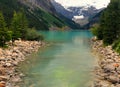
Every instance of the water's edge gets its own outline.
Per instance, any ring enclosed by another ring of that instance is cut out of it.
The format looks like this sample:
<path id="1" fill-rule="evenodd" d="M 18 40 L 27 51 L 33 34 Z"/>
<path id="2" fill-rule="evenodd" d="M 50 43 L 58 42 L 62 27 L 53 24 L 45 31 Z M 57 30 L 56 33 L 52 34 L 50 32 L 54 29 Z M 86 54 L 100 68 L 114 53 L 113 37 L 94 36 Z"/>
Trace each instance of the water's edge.
<path id="1" fill-rule="evenodd" d="M 16 69 L 20 62 L 24 61 L 26 59 L 26 55 L 27 56 L 33 53 L 33 52 L 37 52 L 39 48 L 45 45 L 45 43 L 44 42 L 32 41 L 25 41 L 17 40 L 14 42 L 14 46 L 9 43 L 9 45 L 8 43 L 9 47 L 5 49 L 0 48 L 0 75 L 1 73 L 0 78 L 0 87 L 2 86 L 2 87 L 6 86 L 7 87 L 16 87 L 16 83 L 20 82 L 21 80 L 21 78 L 20 77 L 24 75 L 16 70 Z"/>
<path id="2" fill-rule="evenodd" d="M 120 82 L 119 84 L 120 79 L 119 75 L 120 71 L 120 65 L 119 67 L 120 63 L 120 55 L 112 49 L 112 46 L 108 46 L 104 47 L 103 44 L 102 40 L 98 40 L 94 38 L 91 40 L 93 41 L 92 48 L 98 57 L 98 67 L 96 67 L 95 72 L 96 77 L 95 77 L 96 79 L 94 81 L 94 87 L 99 87 L 99 86 L 103 87 L 107 86 L 105 87 L 120 87 Z"/>
<path id="3" fill-rule="evenodd" d="M 93 79 L 92 72 L 94 68 L 95 62 L 94 56 L 92 56 L 90 45 L 90 39 L 92 35 L 87 31 L 78 32 L 74 31 L 70 32 L 58 32 L 54 31 L 56 32 L 45 32 L 47 39 L 47 41 L 52 42 L 54 43 L 52 45 L 41 50 L 39 52 L 32 55 L 24 62 L 20 65 L 20 68 L 21 70 L 26 76 L 23 78 L 22 87 L 31 87 L 29 86 L 36 87 L 89 87 L 90 83 L 91 85 L 91 80 Z"/>

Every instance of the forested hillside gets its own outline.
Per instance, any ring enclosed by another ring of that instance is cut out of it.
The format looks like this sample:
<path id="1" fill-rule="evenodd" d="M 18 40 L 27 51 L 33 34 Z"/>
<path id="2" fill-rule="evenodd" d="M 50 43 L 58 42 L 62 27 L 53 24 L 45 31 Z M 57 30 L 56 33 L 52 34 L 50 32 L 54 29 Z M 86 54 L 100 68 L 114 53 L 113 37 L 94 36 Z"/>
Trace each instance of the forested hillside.
<path id="1" fill-rule="evenodd" d="M 50 26 L 51 27 L 52 26 L 61 27 L 65 26 L 65 22 L 60 19 L 57 17 L 56 17 L 50 13 L 41 8 L 38 8 L 33 5 L 32 8 L 28 5 L 30 5 L 32 4 L 27 2 L 26 1 L 27 5 L 22 3 L 23 0 L 0 0 L 0 9 L 3 13 L 5 17 L 5 21 L 6 21 L 8 26 L 10 25 L 11 19 L 15 10 L 16 12 L 21 11 L 21 9 L 23 9 L 26 16 L 28 20 L 28 23 L 31 28 L 34 27 L 37 29 L 44 30 L 48 30 Z"/>
<path id="2" fill-rule="evenodd" d="M 95 35 L 96 35 L 98 39 L 103 40 L 103 41 L 105 45 L 110 45 L 112 44 L 114 49 L 115 49 L 120 52 L 120 0 L 111 0 L 110 4 L 108 6 L 104 11 L 101 16 L 101 19 L 99 25 L 95 26 L 94 27 L 92 30 Z"/>
<path id="3" fill-rule="evenodd" d="M 10 24 L 10 23 L 12 16 L 15 10 L 16 12 L 23 10 L 24 10 L 24 12 L 26 16 L 28 21 L 29 27 L 34 27 L 39 30 L 49 30 L 50 26 L 51 27 L 61 28 L 67 26 L 70 28 L 79 29 L 81 25 L 77 24 L 71 20 L 70 20 L 63 16 L 57 13 L 53 6 L 52 5 L 50 1 L 51 0 L 0 0 L 0 11 L 2 11 L 4 16 L 5 16 L 5 22 L 6 20 L 8 27 Z"/>

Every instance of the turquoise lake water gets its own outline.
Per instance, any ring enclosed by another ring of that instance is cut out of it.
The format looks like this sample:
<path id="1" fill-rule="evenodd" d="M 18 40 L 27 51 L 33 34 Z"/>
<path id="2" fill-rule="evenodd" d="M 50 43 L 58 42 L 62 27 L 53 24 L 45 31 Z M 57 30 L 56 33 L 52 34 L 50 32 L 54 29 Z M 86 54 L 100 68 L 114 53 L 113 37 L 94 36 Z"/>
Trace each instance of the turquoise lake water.
<path id="1" fill-rule="evenodd" d="M 92 72 L 94 68 L 95 63 L 95 59 L 91 52 L 90 43 L 90 39 L 92 36 L 92 35 L 89 31 L 85 30 L 87 31 L 47 31 L 41 32 L 45 37 L 45 41 L 49 42 L 51 44 L 50 46 L 41 48 L 39 52 L 32 54 L 34 55 L 29 56 L 27 60 L 20 65 L 20 68 L 22 72 L 26 75 L 24 78 L 24 80 L 21 85 L 23 85 L 20 87 L 89 87 L 90 84 L 93 78 Z"/>

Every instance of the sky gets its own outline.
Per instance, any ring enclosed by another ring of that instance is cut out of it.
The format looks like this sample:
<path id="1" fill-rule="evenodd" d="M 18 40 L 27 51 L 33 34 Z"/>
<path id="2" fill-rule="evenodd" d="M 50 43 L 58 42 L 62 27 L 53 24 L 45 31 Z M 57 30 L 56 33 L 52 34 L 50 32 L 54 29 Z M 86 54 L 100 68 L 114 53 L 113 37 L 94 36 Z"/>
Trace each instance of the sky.
<path id="1" fill-rule="evenodd" d="M 86 6 L 90 5 L 94 6 L 98 9 L 102 8 L 107 6 L 110 1 L 111 0 L 54 0 L 57 2 L 61 4 L 65 7 L 76 6 L 74 7 Z"/>

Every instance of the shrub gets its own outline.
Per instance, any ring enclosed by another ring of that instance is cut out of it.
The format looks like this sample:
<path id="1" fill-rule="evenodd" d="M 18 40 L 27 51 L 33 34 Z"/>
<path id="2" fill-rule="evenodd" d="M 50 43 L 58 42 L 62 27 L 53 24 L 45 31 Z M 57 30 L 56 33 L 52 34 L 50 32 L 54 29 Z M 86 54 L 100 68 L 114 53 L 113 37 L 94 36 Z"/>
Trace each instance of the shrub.
<path id="1" fill-rule="evenodd" d="M 120 40 L 118 40 L 114 42 L 112 46 L 113 49 L 119 53 L 120 53 Z"/>
<path id="2" fill-rule="evenodd" d="M 100 29 L 98 24 L 94 24 L 91 28 L 92 29 L 90 29 L 93 35 L 97 36 L 97 38 L 101 40 L 103 38 L 103 34 L 101 30 L 102 29 Z"/>
<path id="3" fill-rule="evenodd" d="M 32 29 L 28 29 L 27 32 L 26 36 L 26 40 L 35 41 L 39 41 L 44 39 L 44 37 L 37 32 L 37 29 L 36 31 L 33 27 Z"/>

